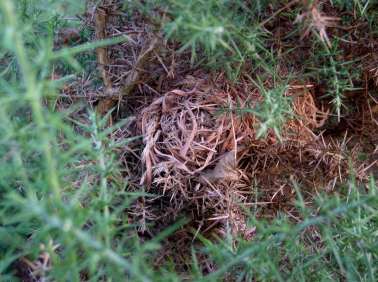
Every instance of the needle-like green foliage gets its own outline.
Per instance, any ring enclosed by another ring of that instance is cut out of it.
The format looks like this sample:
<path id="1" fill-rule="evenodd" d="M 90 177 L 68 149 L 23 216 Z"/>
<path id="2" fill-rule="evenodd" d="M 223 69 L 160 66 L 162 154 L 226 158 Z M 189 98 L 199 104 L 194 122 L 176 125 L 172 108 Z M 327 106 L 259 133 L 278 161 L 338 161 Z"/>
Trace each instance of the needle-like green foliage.
<path id="1" fill-rule="evenodd" d="M 17 262 L 24 258 L 35 260 L 43 253 L 48 253 L 50 260 L 49 266 L 38 274 L 50 281 L 181 281 L 180 275 L 169 267 L 157 269 L 152 264 L 153 258 L 159 251 L 160 241 L 183 224 L 179 223 L 155 238 L 141 241 L 136 232 L 138 225 L 129 221 L 127 210 L 140 193 L 128 192 L 127 178 L 121 171 L 115 151 L 130 140 L 118 143 L 109 139 L 109 134 L 121 125 L 105 129 L 107 118 L 100 118 L 87 109 L 88 120 L 85 124 L 70 117 L 72 109 L 58 112 L 54 107 L 61 83 L 71 78 L 65 77 L 58 81 L 50 81 L 51 68 L 58 62 L 66 65 L 74 76 L 82 67 L 76 55 L 105 45 L 118 43 L 128 39 L 123 37 L 52 51 L 54 30 L 61 22 L 64 15 L 81 12 L 82 1 L 26 1 L 0 0 L 0 281 L 16 281 Z M 316 205 L 311 208 L 304 203 L 297 189 L 298 207 L 302 221 L 293 224 L 285 215 L 269 222 L 258 220 L 251 213 L 248 224 L 256 227 L 256 237 L 251 241 L 226 238 L 214 243 L 198 235 L 204 246 L 200 248 L 193 247 L 193 257 L 188 266 L 192 281 L 221 281 L 227 276 L 239 281 L 378 281 L 378 199 L 376 183 L 372 177 L 370 185 L 358 187 L 351 178 L 342 189 L 340 195 L 332 196 L 320 193 Z M 246 1 L 195 0 L 191 1 L 167 0 L 148 4 L 166 10 L 168 19 L 164 27 L 167 38 L 181 42 L 181 51 L 190 50 L 193 63 L 220 68 L 224 66 L 236 80 L 246 62 L 255 66 L 250 70 L 265 70 L 274 69 L 266 40 L 267 33 L 259 26 L 270 1 L 255 1 L 249 6 Z M 285 96 L 286 84 L 269 90 L 261 88 L 264 102 L 252 111 L 261 121 L 260 135 L 264 135 L 270 127 L 278 134 L 285 119 L 290 113 L 290 102 Z M 327 73 L 335 94 L 333 101 L 340 109 L 345 80 L 344 65 L 339 63 L 333 50 L 329 49 L 326 53 L 322 70 Z M 214 272 L 205 275 L 198 264 L 198 254 L 207 255 L 217 266 Z M 334 4 L 357 5 L 364 16 L 369 8 L 369 1 L 339 1 Z"/>

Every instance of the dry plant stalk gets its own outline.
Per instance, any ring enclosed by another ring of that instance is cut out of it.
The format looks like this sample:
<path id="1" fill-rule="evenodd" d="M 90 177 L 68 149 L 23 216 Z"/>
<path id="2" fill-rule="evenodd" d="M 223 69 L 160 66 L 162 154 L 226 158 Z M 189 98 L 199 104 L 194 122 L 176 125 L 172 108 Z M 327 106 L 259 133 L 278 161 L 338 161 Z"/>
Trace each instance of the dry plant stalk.
<path id="1" fill-rule="evenodd" d="M 116 100 L 120 103 L 122 96 L 128 96 L 140 82 L 141 75 L 152 54 L 157 51 L 159 41 L 158 37 L 155 36 L 145 45 L 143 47 L 135 61 L 121 89 L 114 89 L 112 80 L 106 68 L 111 64 L 107 47 L 96 48 L 97 60 L 105 89 L 104 94 L 105 98 L 100 100 L 97 106 L 97 111 L 100 115 L 104 115 L 109 112 L 110 109 L 116 105 Z M 106 29 L 108 16 L 106 8 L 99 6 L 95 12 L 95 32 L 97 41 L 107 38 Z M 117 91 L 119 95 L 114 95 Z M 108 3 L 107 7 L 112 5 Z"/>
<path id="2" fill-rule="evenodd" d="M 159 41 L 157 37 L 153 38 L 152 38 L 148 45 L 143 48 L 140 54 L 134 64 L 131 70 L 129 75 L 127 76 L 125 84 L 121 90 L 121 95 L 126 96 L 130 94 L 138 83 L 140 83 L 140 79 L 141 73 L 142 73 L 144 68 L 154 51 L 156 52 L 158 47 L 158 43 Z"/>
<path id="3" fill-rule="evenodd" d="M 112 82 L 107 72 L 106 67 L 111 63 L 108 56 L 107 47 L 101 47 L 96 49 L 97 60 L 101 75 L 105 88 L 105 94 L 111 92 L 112 86 Z M 106 31 L 107 13 L 105 9 L 101 7 L 98 7 L 95 12 L 95 32 L 97 40 L 102 40 L 106 38 Z M 97 106 L 96 110 L 101 116 L 107 113 L 114 105 L 114 101 L 111 97 L 107 97 L 101 100 L 100 100 Z M 111 125 L 111 118 L 109 122 Z"/>

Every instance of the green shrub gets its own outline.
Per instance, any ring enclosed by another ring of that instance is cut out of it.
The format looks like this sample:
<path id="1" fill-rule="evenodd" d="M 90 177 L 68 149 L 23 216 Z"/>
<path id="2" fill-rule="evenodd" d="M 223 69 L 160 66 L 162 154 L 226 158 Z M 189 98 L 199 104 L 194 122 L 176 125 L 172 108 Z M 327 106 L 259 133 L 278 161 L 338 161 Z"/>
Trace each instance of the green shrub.
<path id="1" fill-rule="evenodd" d="M 115 151 L 129 141 L 115 142 L 107 136 L 123 124 L 118 124 L 111 128 L 105 128 L 106 118 L 100 118 L 88 110 L 88 123 L 81 123 L 70 115 L 83 105 L 72 105 L 69 110 L 56 111 L 54 107 L 62 82 L 69 80 L 70 75 L 54 82 L 50 80 L 52 66 L 58 62 L 70 65 L 73 75 L 81 67 L 74 55 L 93 50 L 98 46 L 116 43 L 127 39 L 121 38 L 52 51 L 53 32 L 65 13 L 78 12 L 78 1 L 23 1 L 1 0 L 0 5 L 0 274 L 1 281 L 14 281 L 15 262 L 24 257 L 34 260 L 43 252 L 49 253 L 51 267 L 42 275 L 53 281 L 78 281 L 82 280 L 101 281 L 179 281 L 179 275 L 169 267 L 157 269 L 151 266 L 153 258 L 159 250 L 161 241 L 181 225 L 174 226 L 153 239 L 142 241 L 135 231 L 137 226 L 129 222 L 126 210 L 140 194 L 128 192 L 127 180 L 121 171 Z M 372 178 L 370 186 L 360 190 L 351 179 L 342 196 L 320 195 L 314 209 L 305 208 L 298 191 L 298 206 L 302 211 L 303 222 L 293 223 L 283 216 L 271 222 L 259 221 L 251 213 L 250 224 L 257 227 L 255 240 L 249 241 L 239 240 L 236 248 L 229 238 L 214 243 L 202 238 L 203 248 L 193 250 L 193 261 L 190 267 L 194 281 L 219 281 L 229 272 L 239 281 L 264 280 L 293 281 L 304 280 L 317 281 L 321 280 L 376 281 L 378 266 L 378 209 L 377 186 Z M 182 49 L 191 48 L 193 60 L 198 61 L 197 51 L 201 45 L 207 56 L 207 63 L 216 66 L 226 60 L 227 66 L 239 72 L 242 63 L 249 59 L 266 65 L 266 51 L 263 46 L 264 36 L 257 23 L 264 15 L 265 6 L 269 1 L 255 1 L 246 15 L 238 11 L 244 8 L 244 1 L 171 1 L 155 2 L 169 9 L 171 20 L 165 27 L 167 36 L 182 41 Z M 256 110 L 268 128 L 274 128 L 277 132 L 287 111 L 287 103 L 282 94 L 283 87 L 264 92 L 268 99 Z M 207 254 L 217 265 L 216 271 L 206 276 L 202 274 L 196 258 L 199 253 Z"/>

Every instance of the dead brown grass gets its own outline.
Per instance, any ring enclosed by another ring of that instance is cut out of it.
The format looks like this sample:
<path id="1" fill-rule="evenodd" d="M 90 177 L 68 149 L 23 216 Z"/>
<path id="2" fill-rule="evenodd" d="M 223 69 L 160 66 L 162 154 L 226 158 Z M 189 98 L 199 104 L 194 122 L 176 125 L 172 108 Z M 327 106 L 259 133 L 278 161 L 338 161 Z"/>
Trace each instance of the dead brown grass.
<path id="1" fill-rule="evenodd" d="M 320 86 L 309 82 L 292 81 L 285 95 L 292 97 L 294 118 L 287 121 L 283 128 L 281 141 L 271 132 L 264 138 L 256 139 L 257 118 L 251 114 L 240 115 L 236 109 L 254 105 L 263 99 L 258 89 L 242 79 L 237 85 L 227 80 L 223 73 L 210 74 L 206 71 L 191 69 L 188 54 L 175 52 L 175 43 L 164 42 L 145 20 L 137 17 L 129 23 L 110 6 L 106 8 L 109 18 L 106 32 L 107 36 L 126 34 L 134 40 L 106 49 L 110 61 L 105 69 L 102 65 L 104 61 L 99 60 L 104 80 L 104 89 L 98 89 L 91 97 L 91 102 L 111 101 L 112 106 L 117 105 L 117 113 L 113 117 L 133 116 L 130 122 L 113 134 L 110 138 L 121 139 L 141 135 L 144 141 L 132 143 L 119 152 L 124 164 L 130 189 L 151 193 L 152 197 L 140 197 L 129 211 L 132 223 L 138 223 L 141 238 L 152 236 L 172 223 L 181 216 L 188 218 L 189 222 L 165 242 L 161 255 L 156 261 L 156 266 L 168 258 L 173 258 L 176 265 L 184 265 L 193 243 L 199 234 L 211 238 L 229 233 L 251 240 L 255 232 L 254 226 L 248 226 L 247 215 L 252 212 L 258 217 L 273 218 L 280 212 L 285 213 L 295 221 L 301 220 L 295 204 L 295 185 L 301 188 L 306 204 L 311 205 L 315 194 L 322 192 L 335 192 L 337 186 L 350 176 L 350 171 L 354 171 L 359 181 L 366 181 L 369 174 L 377 172 L 377 101 L 366 92 L 363 99 L 348 98 L 349 103 L 357 105 L 355 113 L 345 116 L 341 122 L 333 127 L 329 105 L 319 99 Z M 305 36 L 311 31 L 316 33 L 329 45 L 328 28 L 335 27 L 337 18 L 322 15 L 317 8 L 315 1 L 299 19 L 306 23 Z M 377 78 L 376 65 L 369 65 L 366 81 Z M 205 271 L 211 272 L 214 266 L 204 258 L 201 264 Z M 369 157 L 361 160 L 360 155 L 370 153 Z M 111 84 L 112 91 L 103 91 Z M 79 87 L 73 85 L 67 92 Z"/>
<path id="2" fill-rule="evenodd" d="M 185 206 L 195 207 L 196 220 L 214 222 L 227 222 L 235 232 L 247 229 L 239 219 L 234 220 L 238 205 L 245 201 L 244 191 L 248 191 L 248 178 L 242 171 L 237 168 L 237 156 L 245 147 L 245 142 L 248 138 L 247 131 L 242 129 L 250 126 L 231 114 L 220 110 L 230 107 L 235 104 L 235 97 L 207 83 L 206 79 L 190 76 L 181 82 L 181 89 L 172 90 L 156 100 L 142 111 L 141 115 L 140 126 L 145 145 L 142 156 L 142 160 L 145 166 L 145 171 L 140 184 L 146 184 L 149 191 L 162 197 L 168 197 L 171 205 L 176 214 Z"/>

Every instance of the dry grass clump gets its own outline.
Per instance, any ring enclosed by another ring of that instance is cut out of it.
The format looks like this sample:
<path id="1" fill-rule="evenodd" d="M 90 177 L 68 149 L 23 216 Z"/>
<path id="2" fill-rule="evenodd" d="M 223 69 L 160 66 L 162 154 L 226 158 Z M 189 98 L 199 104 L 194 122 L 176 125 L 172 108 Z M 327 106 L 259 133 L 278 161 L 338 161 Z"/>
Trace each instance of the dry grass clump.
<path id="1" fill-rule="evenodd" d="M 179 89 L 172 90 L 156 100 L 142 111 L 140 123 L 141 131 L 144 137 L 144 147 L 142 159 L 146 169 L 141 182 L 147 186 L 150 192 L 169 199 L 169 204 L 175 213 L 185 210 L 191 210 L 193 219 L 199 222 L 208 221 L 203 230 L 205 232 L 221 223 L 224 227 L 228 225 L 234 233 L 242 233 L 247 236 L 249 231 L 245 224 L 240 205 L 247 200 L 246 196 L 249 192 L 249 177 L 237 167 L 238 158 L 246 147 L 246 142 L 250 137 L 244 128 L 249 125 L 223 109 L 229 109 L 236 104 L 235 97 L 206 82 L 206 79 L 199 79 L 189 76 L 181 84 Z"/>
<path id="2" fill-rule="evenodd" d="M 257 120 L 252 114 L 240 116 L 235 115 L 234 110 L 239 101 L 246 101 L 250 104 L 262 99 L 255 88 L 246 99 L 247 93 L 221 90 L 230 88 L 224 87 L 220 88 L 209 82 L 210 78 L 200 78 L 188 76 L 177 88 L 158 98 L 141 112 L 138 125 L 144 138 L 144 149 L 141 157 L 145 168 L 141 183 L 146 185 L 148 192 L 158 195 L 151 201 L 144 202 L 143 207 L 148 212 L 156 203 L 156 199 L 161 199 L 170 211 L 169 215 L 187 214 L 195 222 L 194 227 L 203 233 L 216 230 L 218 234 L 225 235 L 228 228 L 234 234 L 240 234 L 249 239 L 253 233 L 253 229 L 246 227 L 244 207 L 260 205 L 268 205 L 270 209 L 277 202 L 287 205 L 286 198 L 295 199 L 289 178 L 307 180 L 308 174 L 314 175 L 313 162 L 319 155 L 308 153 L 307 158 L 298 155 L 317 145 L 318 136 L 312 130 L 323 126 L 328 116 L 328 111 L 318 109 L 311 94 L 305 87 L 293 86 L 286 92 L 293 97 L 295 118 L 287 122 L 283 131 L 283 140 L 281 144 L 272 132 L 264 139 L 255 139 Z M 256 183 L 264 189 L 264 199 L 256 201 Z M 153 211 L 148 217 L 156 219 Z M 272 188 L 277 190 L 272 194 L 268 193 Z"/>
<path id="3" fill-rule="evenodd" d="M 323 126 L 328 119 L 329 109 L 319 109 L 315 102 L 313 96 L 309 90 L 314 85 L 304 85 L 306 86 L 298 85 L 292 85 L 289 92 L 293 99 L 293 110 L 295 115 L 294 119 L 288 121 L 284 127 L 283 131 L 284 143 L 294 143 L 302 146 L 309 143 L 315 139 L 316 137 L 314 130 Z"/>
<path id="4" fill-rule="evenodd" d="M 171 91 L 158 98 L 141 111 L 138 122 L 144 145 L 142 159 L 145 169 L 140 181 L 155 198 L 144 201 L 140 208 L 143 212 L 144 220 L 162 220 L 167 222 L 179 214 L 185 215 L 191 219 L 191 228 L 203 234 L 210 232 L 224 235 L 229 232 L 251 238 L 255 230 L 247 225 L 244 207 L 255 207 L 256 214 L 265 217 L 274 217 L 278 211 L 283 211 L 297 220 L 295 202 L 296 197 L 294 185 L 298 184 L 301 188 L 307 203 L 311 204 L 314 193 L 318 193 L 319 187 L 325 187 L 325 191 L 332 191 L 337 183 L 342 183 L 349 174 L 351 164 L 363 182 L 366 178 L 366 171 L 372 165 L 361 161 L 358 157 L 363 148 L 352 142 L 347 133 L 340 139 L 327 134 L 325 130 L 330 117 L 328 108 L 316 104 L 312 91 L 312 85 L 291 85 L 286 94 L 292 97 L 294 117 L 284 125 L 281 143 L 271 131 L 265 138 L 257 139 L 255 137 L 258 120 L 252 114 L 236 115 L 234 109 L 240 107 L 239 101 L 248 101 L 249 105 L 262 99 L 257 90 L 251 90 L 247 94 L 218 82 L 213 84 L 210 77 L 201 78 L 189 76 Z"/>

